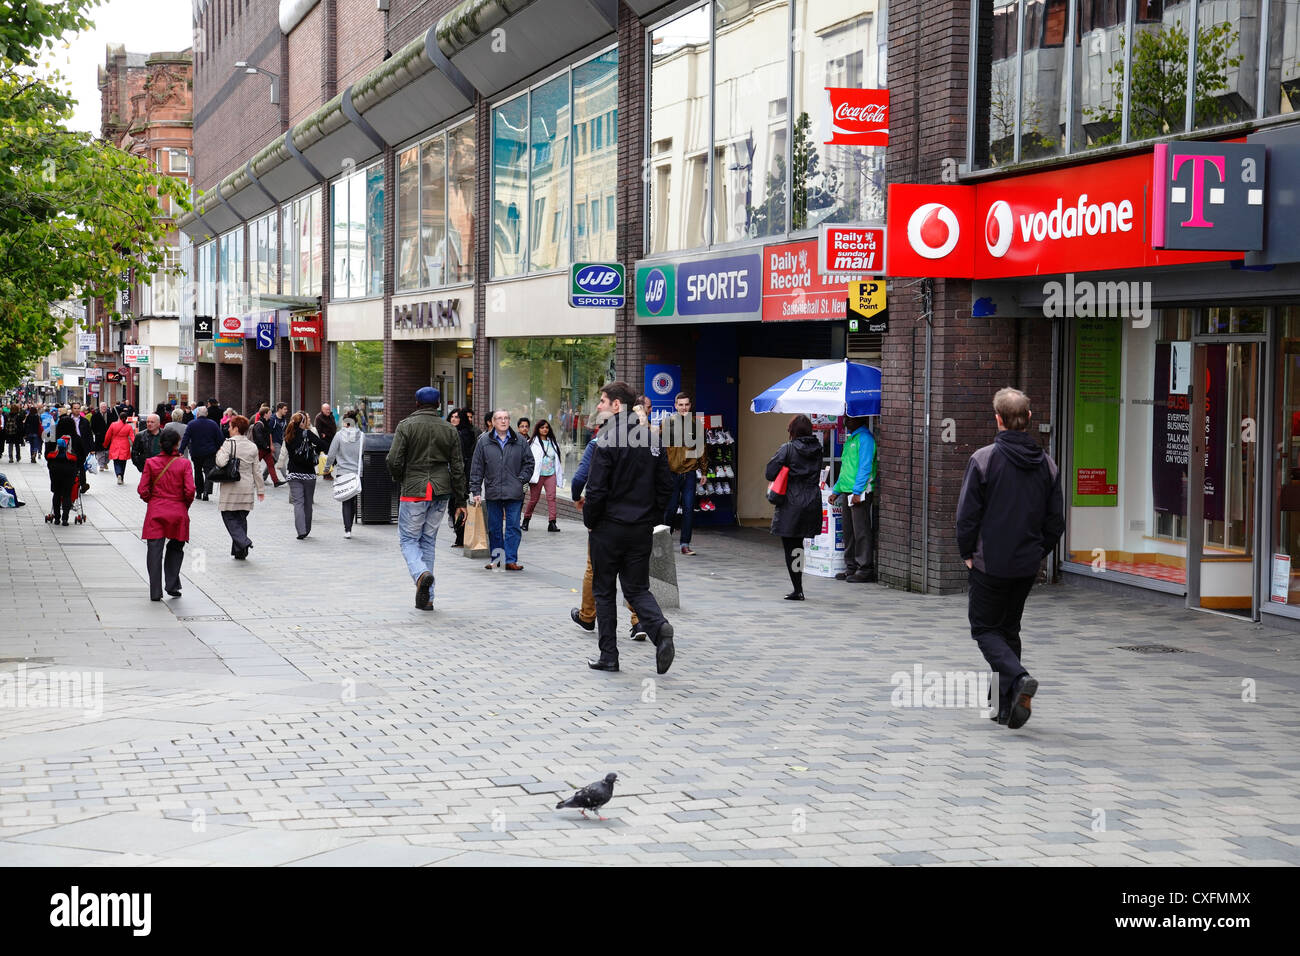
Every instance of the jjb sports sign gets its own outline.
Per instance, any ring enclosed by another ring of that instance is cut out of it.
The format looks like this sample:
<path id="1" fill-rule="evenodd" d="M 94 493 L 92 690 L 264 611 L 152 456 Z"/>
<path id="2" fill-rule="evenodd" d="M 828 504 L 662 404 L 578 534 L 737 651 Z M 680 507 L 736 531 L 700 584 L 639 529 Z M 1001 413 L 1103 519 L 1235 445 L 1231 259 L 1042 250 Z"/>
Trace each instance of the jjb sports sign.
<path id="1" fill-rule="evenodd" d="M 625 270 L 620 263 L 576 263 L 571 266 L 571 285 L 569 303 L 571 307 L 588 308 L 619 308 L 624 307 L 626 296 Z"/>

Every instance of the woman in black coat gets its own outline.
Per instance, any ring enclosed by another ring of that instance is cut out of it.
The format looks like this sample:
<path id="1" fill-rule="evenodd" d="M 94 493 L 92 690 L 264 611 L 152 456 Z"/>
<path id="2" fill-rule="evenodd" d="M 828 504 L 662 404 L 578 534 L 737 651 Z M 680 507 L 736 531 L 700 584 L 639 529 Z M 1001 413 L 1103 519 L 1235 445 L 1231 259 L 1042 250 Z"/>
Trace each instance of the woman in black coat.
<path id="1" fill-rule="evenodd" d="M 820 439 L 814 436 L 810 419 L 804 415 L 795 415 L 787 426 L 790 441 L 782 445 L 766 466 L 765 474 L 768 481 L 774 480 L 782 467 L 788 467 L 789 471 L 785 502 L 776 505 L 770 533 L 781 537 L 788 571 L 794 590 L 786 596 L 787 600 L 803 600 L 801 560 L 804 539 L 816 536 L 822 529 L 822 502 L 819 486 L 820 475 L 823 465 L 823 451 Z M 796 570 L 796 554 L 800 559 Z"/>

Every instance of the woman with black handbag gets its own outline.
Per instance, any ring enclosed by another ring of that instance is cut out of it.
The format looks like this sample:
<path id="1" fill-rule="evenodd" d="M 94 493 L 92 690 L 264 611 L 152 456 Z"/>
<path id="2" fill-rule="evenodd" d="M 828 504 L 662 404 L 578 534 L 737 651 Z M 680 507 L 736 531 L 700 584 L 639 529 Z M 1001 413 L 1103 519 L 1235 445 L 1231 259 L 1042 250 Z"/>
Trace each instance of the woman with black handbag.
<path id="1" fill-rule="evenodd" d="M 801 414 L 793 417 L 788 426 L 789 441 L 781 446 L 765 467 L 766 480 L 776 482 L 782 470 L 787 469 L 784 495 L 774 490 L 769 490 L 769 499 L 776 505 L 770 531 L 781 538 L 788 572 L 794 589 L 785 600 L 805 600 L 802 587 L 802 560 L 804 539 L 816 536 L 821 531 L 822 509 L 819 480 L 823 462 L 823 449 L 820 439 L 814 436 L 810 418 Z"/>
<path id="2" fill-rule="evenodd" d="M 216 453 L 214 470 L 209 474 L 210 480 L 220 485 L 219 498 L 219 511 L 232 541 L 231 555 L 238 560 L 245 560 L 253 545 L 247 534 L 247 518 L 254 505 L 254 496 L 260 501 L 265 499 L 265 486 L 261 474 L 259 449 L 247 435 L 249 420 L 243 415 L 233 415 L 228 422 L 230 436 Z"/>
<path id="3" fill-rule="evenodd" d="M 290 487 L 290 498 L 293 505 L 298 539 L 302 540 L 310 535 L 319 455 L 329 451 L 329 446 L 316 434 L 310 430 L 306 413 L 300 411 L 294 413 L 286 430 L 284 443 L 287 459 L 287 476 Z"/>

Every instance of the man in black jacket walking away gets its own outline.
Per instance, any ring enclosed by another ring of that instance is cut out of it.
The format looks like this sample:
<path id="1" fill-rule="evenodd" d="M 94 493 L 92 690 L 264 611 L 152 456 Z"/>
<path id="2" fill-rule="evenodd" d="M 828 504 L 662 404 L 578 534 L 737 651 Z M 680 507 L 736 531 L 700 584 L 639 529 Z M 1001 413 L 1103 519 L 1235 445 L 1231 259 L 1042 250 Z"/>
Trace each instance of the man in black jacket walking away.
<path id="1" fill-rule="evenodd" d="M 624 596 L 639 618 L 638 638 L 643 632 L 655 644 L 657 673 L 666 673 L 675 657 L 674 633 L 649 589 L 649 570 L 654 524 L 663 514 L 673 487 L 667 456 L 651 445 L 649 426 L 631 413 L 636 398 L 628 384 L 617 380 L 602 388 L 598 411 L 606 417 L 593 451 L 582 510 L 584 523 L 590 532 L 589 541 L 600 648 L 599 660 L 588 660 L 588 666 L 595 670 L 618 671 L 616 579 L 621 583 Z"/>
<path id="2" fill-rule="evenodd" d="M 1028 674 L 1021 661 L 1020 624 L 1025 603 L 1044 557 L 1052 552 L 1064 529 L 1063 500 L 1058 467 L 1027 432 L 1031 415 L 1028 397 L 1017 389 L 1003 388 L 996 393 L 993 403 L 998 430 L 995 442 L 976 451 L 968 463 L 957 510 L 958 547 L 969 570 L 968 614 L 973 636 L 990 666 L 997 672 L 1000 701 L 996 721 L 1016 730 L 1029 719 L 1038 681 Z"/>

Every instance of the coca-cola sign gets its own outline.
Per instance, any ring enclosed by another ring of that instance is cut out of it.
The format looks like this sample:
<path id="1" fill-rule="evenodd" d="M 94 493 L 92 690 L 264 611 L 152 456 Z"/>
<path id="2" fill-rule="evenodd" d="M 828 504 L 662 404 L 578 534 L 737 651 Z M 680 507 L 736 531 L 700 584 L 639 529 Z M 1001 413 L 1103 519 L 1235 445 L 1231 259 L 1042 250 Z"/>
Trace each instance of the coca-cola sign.
<path id="1" fill-rule="evenodd" d="M 887 146 L 889 135 L 889 90 L 827 87 L 829 104 L 831 137 L 824 142 L 828 145 Z"/>

